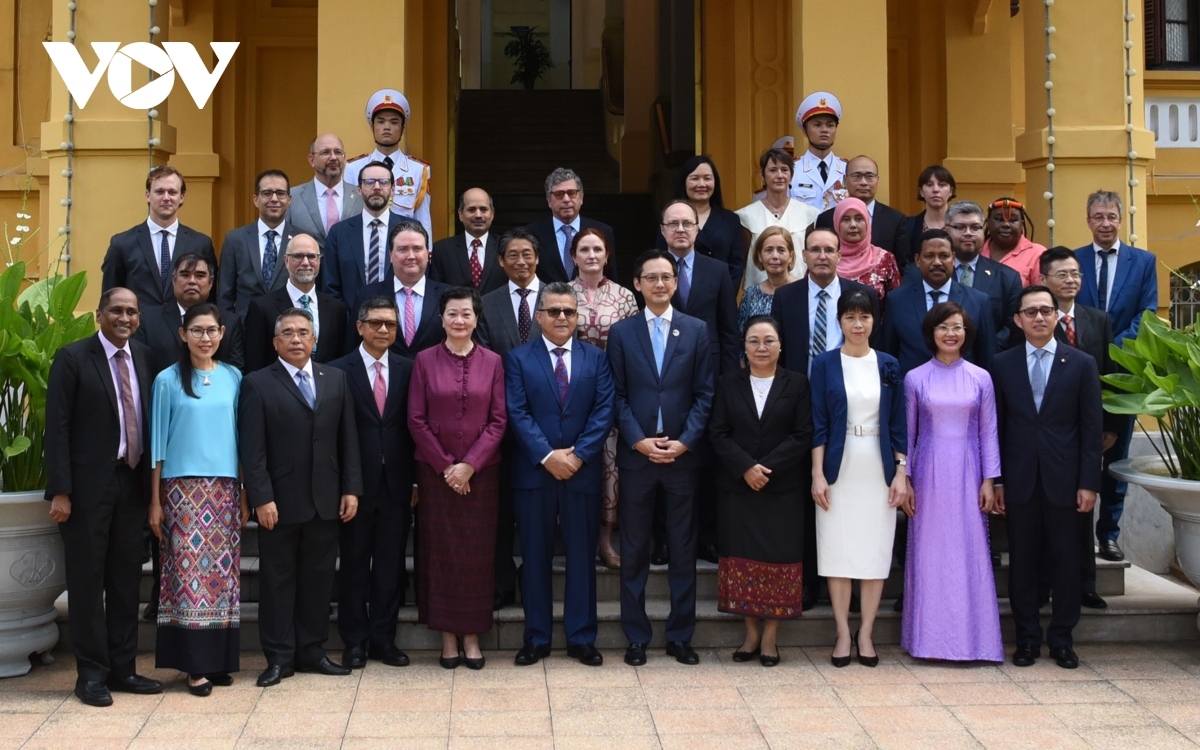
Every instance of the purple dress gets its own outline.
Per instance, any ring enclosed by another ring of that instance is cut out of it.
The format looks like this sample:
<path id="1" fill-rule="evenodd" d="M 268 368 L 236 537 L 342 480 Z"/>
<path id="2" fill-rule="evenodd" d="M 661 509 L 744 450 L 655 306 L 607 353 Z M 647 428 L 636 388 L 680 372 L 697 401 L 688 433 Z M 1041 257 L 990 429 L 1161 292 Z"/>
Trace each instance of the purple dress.
<path id="1" fill-rule="evenodd" d="M 996 478 L 1001 472 L 993 385 L 987 372 L 961 358 L 950 366 L 934 359 L 906 374 L 905 385 L 910 450 L 908 471 L 913 485 L 916 509 L 909 531 L 901 644 L 913 657 L 959 661 L 1005 661 L 989 543 L 987 517 L 979 509 L 979 489 L 984 478 Z"/>

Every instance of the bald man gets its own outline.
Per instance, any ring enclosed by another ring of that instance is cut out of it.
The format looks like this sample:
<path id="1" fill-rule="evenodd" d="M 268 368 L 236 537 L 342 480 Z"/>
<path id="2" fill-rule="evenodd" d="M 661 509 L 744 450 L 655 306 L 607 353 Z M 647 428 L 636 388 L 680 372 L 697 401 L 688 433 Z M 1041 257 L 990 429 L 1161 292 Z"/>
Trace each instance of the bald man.
<path id="1" fill-rule="evenodd" d="M 494 208 L 491 196 L 482 188 L 472 187 L 463 192 L 458 202 L 457 216 L 465 232 L 437 241 L 433 246 L 429 270 L 429 278 L 455 286 L 466 286 L 474 288 L 482 295 L 506 285 L 508 278 L 498 262 L 499 250 L 498 240 L 490 231 L 494 218 Z"/>
<path id="2" fill-rule="evenodd" d="M 871 216 L 871 243 L 894 254 L 902 271 L 910 259 L 906 254 L 910 248 L 907 217 L 901 212 L 876 200 L 876 193 L 882 179 L 878 165 L 870 156 L 860 155 L 847 162 L 845 178 L 850 197 L 856 197 L 865 203 Z M 833 225 L 833 208 L 819 214 L 816 223 L 817 228 L 836 229 Z"/>
<path id="3" fill-rule="evenodd" d="M 291 187 L 291 203 L 287 211 L 286 220 L 296 231 L 313 236 L 323 252 L 325 246 L 328 229 L 337 222 L 362 213 L 362 202 L 355 185 L 344 182 L 346 156 L 341 138 L 332 133 L 320 134 L 312 143 L 307 159 L 314 172 L 314 180 Z"/>

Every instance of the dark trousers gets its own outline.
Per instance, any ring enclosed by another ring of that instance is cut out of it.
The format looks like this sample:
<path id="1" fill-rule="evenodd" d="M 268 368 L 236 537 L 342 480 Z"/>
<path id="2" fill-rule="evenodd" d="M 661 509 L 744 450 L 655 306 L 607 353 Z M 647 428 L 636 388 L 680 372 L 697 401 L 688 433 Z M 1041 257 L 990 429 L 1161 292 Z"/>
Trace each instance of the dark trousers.
<path id="1" fill-rule="evenodd" d="M 1039 481 L 1032 497 L 1025 499 L 1006 497 L 1006 515 L 1010 549 L 1009 591 L 1018 645 L 1041 646 L 1043 638 L 1038 605 L 1039 577 L 1049 581 L 1053 591 L 1051 621 L 1046 633 L 1046 641 L 1051 648 L 1073 646 L 1072 631 L 1080 617 L 1080 515 L 1076 508 L 1051 505 L 1043 492 Z"/>
<path id="2" fill-rule="evenodd" d="M 593 644 L 597 634 L 596 550 L 601 502 L 601 493 L 582 493 L 569 491 L 564 482 L 548 479 L 541 489 L 513 489 L 513 503 L 522 543 L 522 598 L 525 614 L 524 643 L 541 645 L 552 643 L 552 560 L 554 552 L 556 526 L 561 528 L 566 564 L 566 574 L 563 613 L 564 628 L 568 645 Z"/>
<path id="3" fill-rule="evenodd" d="M 1093 523 L 1094 519 L 1092 513 L 1079 513 L 1077 521 L 1080 536 L 1079 549 L 1080 581 L 1081 593 L 1097 593 L 1096 574 L 1095 545 L 1093 533 Z M 1040 573 L 1040 596 L 1042 600 L 1050 597 L 1052 585 L 1053 567 L 1046 552 L 1043 557 Z"/>
<path id="4" fill-rule="evenodd" d="M 1103 469 L 1099 499 L 1099 511 L 1095 526 L 1095 534 L 1098 541 L 1117 540 L 1120 532 L 1119 523 L 1122 513 L 1127 487 L 1126 483 L 1118 480 L 1110 473 L 1109 469 L 1112 463 L 1127 458 L 1135 423 L 1134 416 L 1122 416 L 1116 442 L 1110 449 L 1103 454 Z"/>
<path id="5" fill-rule="evenodd" d="M 295 660 L 311 665 L 326 656 L 323 645 L 328 636 L 329 614 L 338 548 L 339 520 L 326 521 L 315 516 L 307 522 L 293 524 L 278 524 L 271 530 L 259 527 L 260 567 L 260 642 L 269 665 L 286 666 Z"/>
<path id="6" fill-rule="evenodd" d="M 495 555 L 495 578 L 494 589 L 496 597 L 516 593 L 517 570 L 514 557 L 516 523 L 511 475 L 511 465 L 516 443 L 506 437 L 501 446 L 500 480 L 498 499 L 497 532 Z M 525 556 L 524 541 L 521 553 Z"/>
<path id="7" fill-rule="evenodd" d="M 364 498 L 355 517 L 339 527 L 340 565 L 338 576 L 338 630 L 345 647 L 360 647 L 378 650 L 394 646 L 398 614 L 404 600 L 406 574 L 405 555 L 411 524 L 411 486 L 402 487 L 394 497 L 380 466 L 381 479 L 376 497 Z"/>
<path id="8" fill-rule="evenodd" d="M 690 641 L 695 628 L 696 582 L 695 554 L 697 531 L 695 500 L 697 466 L 689 461 L 686 469 L 675 464 L 665 465 L 652 464 L 640 469 L 621 469 L 620 496 L 618 504 L 621 552 L 621 620 L 623 630 L 630 643 L 647 643 L 653 638 L 651 624 L 645 610 L 645 590 L 649 572 L 649 561 L 655 500 L 658 493 L 662 491 L 665 514 L 665 526 L 669 558 L 668 575 L 671 605 L 666 627 L 667 641 Z"/>
<path id="9" fill-rule="evenodd" d="M 134 674 L 137 650 L 138 606 L 142 551 L 141 534 L 147 512 L 139 473 L 123 465 L 115 469 L 108 487 L 97 505 L 86 508 L 73 505 L 69 519 L 59 525 L 64 544 L 71 642 L 76 659 L 79 679 L 93 681 L 122 678 Z"/>

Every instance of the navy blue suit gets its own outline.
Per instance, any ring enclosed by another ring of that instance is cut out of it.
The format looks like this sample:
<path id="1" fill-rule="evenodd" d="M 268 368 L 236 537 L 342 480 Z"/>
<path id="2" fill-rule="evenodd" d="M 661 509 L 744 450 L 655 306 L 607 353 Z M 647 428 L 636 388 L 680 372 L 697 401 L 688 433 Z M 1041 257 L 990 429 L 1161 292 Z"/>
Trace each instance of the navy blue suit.
<path id="1" fill-rule="evenodd" d="M 770 314 L 780 326 L 781 351 L 779 365 L 792 371 L 808 375 L 812 340 L 812 324 L 809 317 L 809 277 L 805 276 L 797 281 L 780 287 L 774 295 Z M 872 288 L 858 282 L 847 279 L 838 279 L 841 295 L 860 290 L 868 295 L 876 312 L 876 320 L 871 339 L 873 344 L 881 334 L 881 325 L 877 295 Z M 832 332 L 838 330 L 836 307 L 830 300 L 827 310 L 828 330 Z"/>
<path id="2" fill-rule="evenodd" d="M 552 565 L 556 526 L 561 528 L 566 561 L 566 592 L 564 602 L 564 627 L 568 645 L 594 644 L 597 632 L 595 562 L 601 502 L 603 448 L 614 421 L 614 384 L 604 351 L 577 339 L 571 342 L 569 381 L 565 403 L 560 406 L 554 359 L 541 335 L 505 355 L 504 363 L 509 432 L 518 447 L 512 457 L 513 500 L 522 544 L 522 596 L 526 617 L 523 643 L 543 645 L 552 641 Z M 582 466 L 570 479 L 556 480 L 541 463 L 553 450 L 572 447 Z"/>
<path id="3" fill-rule="evenodd" d="M 616 462 L 621 472 L 619 513 L 621 557 L 621 618 L 623 631 L 631 643 L 648 644 L 653 634 L 645 609 L 645 588 L 648 577 L 652 521 L 656 497 L 661 489 L 665 507 L 671 611 L 666 624 L 667 641 L 690 641 L 695 628 L 696 573 L 695 568 L 696 528 L 695 497 L 700 457 L 689 449 L 669 464 L 656 464 L 632 447 L 643 438 L 655 436 L 660 409 L 663 422 L 662 434 L 691 448 L 703 438 L 713 400 L 713 377 L 706 324 L 675 309 L 667 336 L 661 376 L 657 369 L 645 313 L 618 322 L 611 328 L 606 351 L 614 378 L 619 435 Z"/>
<path id="4" fill-rule="evenodd" d="M 333 296 L 347 304 L 355 300 L 359 291 L 366 283 L 366 249 L 364 245 L 364 232 L 363 215 L 360 213 L 335 224 L 330 230 L 325 245 L 321 271 L 321 291 Z M 380 218 L 385 224 L 380 230 L 381 260 L 385 270 L 385 282 L 390 284 L 393 274 L 389 257 L 388 238 L 392 224 L 405 218 L 387 210 Z"/>
<path id="5" fill-rule="evenodd" d="M 361 343 L 355 323 L 361 303 L 371 297 L 380 296 L 392 299 L 397 302 L 401 326 L 391 352 L 413 360 L 419 352 L 444 341 L 446 334 L 439 315 L 440 300 L 443 293 L 452 287 L 426 277 L 424 297 L 415 335 L 410 346 L 405 343 L 403 332 L 404 302 L 403 297 L 397 298 L 394 279 L 389 270 L 389 277 L 386 281 L 369 284 L 361 287 L 348 307 L 349 324 L 348 337 L 351 351 Z"/>
<path id="6" fill-rule="evenodd" d="M 1011 346 L 1025 342 L 1023 333 L 1013 320 L 1019 305 L 1020 295 L 1023 285 L 1020 274 L 1008 266 L 986 257 L 980 256 L 976 259 L 975 271 L 972 276 L 971 288 L 986 294 L 990 303 L 993 329 L 981 329 L 976 320 L 977 336 L 986 335 L 994 330 L 996 338 L 996 351 L 1003 351 Z"/>
<path id="7" fill-rule="evenodd" d="M 927 313 L 927 296 L 920 277 L 906 281 L 887 295 L 880 348 L 898 360 L 902 376 L 929 360 L 932 356 L 926 345 L 921 329 L 922 322 Z M 950 287 L 949 300 L 961 305 L 975 324 L 976 335 L 971 348 L 963 351 L 963 356 L 969 361 L 985 369 L 989 366 L 996 351 L 996 337 L 992 334 L 995 329 L 988 295 L 954 281 Z"/>

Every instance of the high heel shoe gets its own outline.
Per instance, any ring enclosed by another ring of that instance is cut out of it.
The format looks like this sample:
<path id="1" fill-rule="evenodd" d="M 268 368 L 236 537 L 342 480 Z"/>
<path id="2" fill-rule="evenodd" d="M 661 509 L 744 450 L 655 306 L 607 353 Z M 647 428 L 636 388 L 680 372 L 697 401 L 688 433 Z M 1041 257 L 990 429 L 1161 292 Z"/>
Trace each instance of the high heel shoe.
<path id="1" fill-rule="evenodd" d="M 460 656 L 456 654 L 454 657 L 439 656 L 439 665 L 445 669 L 451 670 L 457 668 L 460 662 Z"/>
<path id="2" fill-rule="evenodd" d="M 833 666 L 837 668 L 843 668 L 848 666 L 851 661 L 851 655 L 849 652 L 846 656 L 840 657 L 831 655 L 830 659 Z M 835 649 L 836 647 L 836 639 L 835 641 Z"/>
<path id="3" fill-rule="evenodd" d="M 482 654 L 477 660 L 469 657 L 463 656 L 463 662 L 466 667 L 472 670 L 480 670 L 484 668 L 485 664 L 485 658 Z"/>
<path id="4" fill-rule="evenodd" d="M 853 646 L 856 653 L 859 664 L 864 666 L 873 668 L 877 666 L 879 662 L 878 653 L 874 656 L 868 657 L 862 655 L 858 640 L 859 635 L 859 631 L 856 631 L 853 638 Z M 849 661 L 849 656 L 846 660 Z"/>

